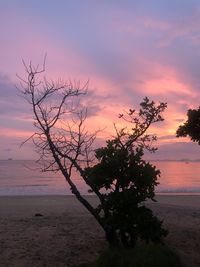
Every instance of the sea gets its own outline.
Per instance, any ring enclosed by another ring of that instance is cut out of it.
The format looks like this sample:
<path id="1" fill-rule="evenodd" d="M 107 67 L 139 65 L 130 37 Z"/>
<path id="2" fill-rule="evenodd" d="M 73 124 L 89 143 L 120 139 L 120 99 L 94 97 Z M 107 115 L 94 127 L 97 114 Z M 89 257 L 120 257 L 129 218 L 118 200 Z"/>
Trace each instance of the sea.
<path id="1" fill-rule="evenodd" d="M 0 160 L 0 196 L 9 196 L 42 195 L 70 195 L 72 194 L 69 187 L 64 178 L 59 172 L 55 173 L 51 172 L 41 172 L 41 170 L 34 160 Z M 161 170 L 161 175 L 158 180 L 159 184 L 156 188 L 156 193 L 161 194 L 200 194 L 200 162 L 190 162 L 168 161 L 155 161 L 150 163 Z M 88 188 L 77 174 L 74 172 L 73 180 L 80 190 L 81 194 L 88 194 Z"/>

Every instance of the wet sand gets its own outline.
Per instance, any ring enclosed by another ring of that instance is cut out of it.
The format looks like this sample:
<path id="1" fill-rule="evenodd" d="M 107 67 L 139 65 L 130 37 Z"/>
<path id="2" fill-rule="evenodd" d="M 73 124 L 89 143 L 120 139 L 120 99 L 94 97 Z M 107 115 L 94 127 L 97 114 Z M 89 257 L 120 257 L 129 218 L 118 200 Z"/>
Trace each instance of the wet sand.
<path id="1" fill-rule="evenodd" d="M 13 197 L 0 197 L 0 266 L 16 267 L 31 266 L 36 267 L 45 266 L 49 267 L 60 266 L 77 266 L 78 264 L 94 260 L 102 250 L 107 247 L 104 237 L 104 233 L 100 227 L 92 217 L 73 196 L 23 196 Z M 149 204 L 159 218 L 164 219 L 164 225 L 170 232 L 165 241 L 180 257 L 186 267 L 200 267 L 200 196 L 178 195 L 163 195 L 157 197 L 158 202 Z M 87 199 L 93 203 L 97 202 L 95 197 L 91 196 Z M 35 216 L 36 214 L 43 216 Z"/>

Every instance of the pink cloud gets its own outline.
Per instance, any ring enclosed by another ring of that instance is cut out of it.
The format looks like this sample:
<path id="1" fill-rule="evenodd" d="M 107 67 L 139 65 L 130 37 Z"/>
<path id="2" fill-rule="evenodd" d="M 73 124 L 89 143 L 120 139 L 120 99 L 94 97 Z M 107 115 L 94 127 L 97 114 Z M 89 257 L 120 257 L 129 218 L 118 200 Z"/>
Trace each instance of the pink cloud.
<path id="1" fill-rule="evenodd" d="M 146 94 L 149 95 L 162 95 L 164 99 L 164 97 L 174 93 L 184 96 L 189 96 L 194 98 L 197 96 L 197 92 L 188 84 L 185 84 L 180 80 L 179 75 L 180 77 L 178 70 L 174 69 L 173 67 L 165 66 L 155 63 L 148 63 L 148 65 L 151 64 L 151 68 L 153 69 L 152 74 L 152 78 L 148 77 L 144 82 L 140 89 Z"/>
<path id="2" fill-rule="evenodd" d="M 182 18 L 177 24 L 172 23 L 165 26 L 167 27 L 162 29 L 166 32 L 165 37 L 160 40 L 158 44 L 158 47 L 165 47 L 169 45 L 175 40 L 180 37 L 182 37 L 191 42 L 191 44 L 195 45 L 199 45 L 200 43 L 199 33 L 200 21 L 199 14 L 200 16 L 200 9 L 197 9 L 195 14 L 194 15 L 186 18 Z"/>
<path id="3" fill-rule="evenodd" d="M 144 18 L 144 24 L 145 28 L 149 29 L 158 30 L 167 30 L 171 28 L 171 26 L 169 22 L 158 20 L 151 17 L 147 17 L 149 18 Z"/>
<path id="4" fill-rule="evenodd" d="M 18 129 L 4 128 L 6 127 L 2 128 L 1 126 L 0 131 L 0 135 L 5 137 L 14 138 L 27 138 L 29 137 L 34 133 L 30 131 L 25 131 Z"/>

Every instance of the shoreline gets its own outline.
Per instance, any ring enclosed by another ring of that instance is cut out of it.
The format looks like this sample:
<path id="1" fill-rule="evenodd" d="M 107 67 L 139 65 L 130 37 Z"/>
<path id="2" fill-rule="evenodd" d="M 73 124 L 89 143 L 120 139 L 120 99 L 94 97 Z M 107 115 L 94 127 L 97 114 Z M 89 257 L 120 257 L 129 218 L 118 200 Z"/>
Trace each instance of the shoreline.
<path id="1" fill-rule="evenodd" d="M 162 194 L 156 194 L 155 196 L 156 202 L 150 201 L 152 200 L 147 200 L 147 203 L 157 204 L 162 204 L 179 206 L 196 207 L 200 207 L 200 194 L 189 194 L 181 193 L 175 194 L 177 193 L 170 194 L 166 193 Z M 18 200 L 40 200 L 38 199 L 43 200 L 47 199 L 52 200 L 56 200 L 61 202 L 68 199 L 73 199 L 77 201 L 75 195 L 52 195 L 46 194 L 48 195 L 0 195 L 0 208 L 3 200 L 7 200 L 13 202 L 14 199 Z M 88 200 L 92 201 L 96 201 L 98 199 L 96 195 L 83 195 L 85 194 L 81 195 Z M 35 202 L 36 205 L 38 201 Z"/>
<path id="2" fill-rule="evenodd" d="M 0 196 L 0 233 L 1 237 L 0 242 L 0 266 L 7 266 L 11 267 L 20 266 L 31 266 L 35 267 L 46 266 L 51 267 L 58 266 L 62 267 L 66 266 L 73 267 L 79 264 L 89 262 L 95 260 L 101 251 L 107 248 L 107 244 L 105 240 L 104 232 L 95 220 L 79 202 L 73 195 L 41 196 Z M 172 196 L 160 195 L 156 197 L 159 202 L 148 202 L 149 207 L 153 210 L 154 214 L 164 221 L 164 227 L 169 230 L 169 234 L 164 242 L 180 257 L 185 267 L 200 267 L 200 242 L 200 196 L 190 196 L 182 195 Z M 97 196 L 91 195 L 86 197 L 93 205 L 98 203 Z M 39 214 L 42 216 L 35 216 Z"/>

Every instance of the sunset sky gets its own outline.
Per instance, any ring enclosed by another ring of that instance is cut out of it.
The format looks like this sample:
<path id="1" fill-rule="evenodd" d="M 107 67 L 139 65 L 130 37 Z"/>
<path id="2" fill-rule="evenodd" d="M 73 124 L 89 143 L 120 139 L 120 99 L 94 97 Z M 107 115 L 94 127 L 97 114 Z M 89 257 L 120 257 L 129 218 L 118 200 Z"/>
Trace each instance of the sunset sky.
<path id="1" fill-rule="evenodd" d="M 105 136 L 109 136 L 113 128 L 113 122 L 118 122 L 118 114 L 125 109 L 137 107 L 140 101 L 146 96 L 153 100 L 167 102 L 169 106 L 164 114 L 165 121 L 152 131 L 158 135 L 158 143 L 159 151 L 152 157 L 162 159 L 200 158 L 200 147 L 187 139 L 175 138 L 175 132 L 178 127 L 186 118 L 186 113 L 189 108 L 198 108 L 200 104 L 200 0 L 148 0 L 124 1 L 104 0 L 100 1 L 62 0 L 55 1 L 51 0 L 0 0 L 0 158 L 30 159 L 35 157 L 32 145 L 28 144 L 19 149 L 20 143 L 30 136 L 33 131 L 30 108 L 21 96 L 15 86 L 19 83 L 16 74 L 24 77 L 25 73 L 22 63 L 22 58 L 28 63 L 31 59 L 34 64 L 42 64 L 45 53 L 47 53 L 47 76 L 51 79 L 61 78 L 68 79 L 78 79 L 84 82 L 90 79 L 87 103 L 91 111 L 89 122 L 93 126 L 105 128 Z"/>

